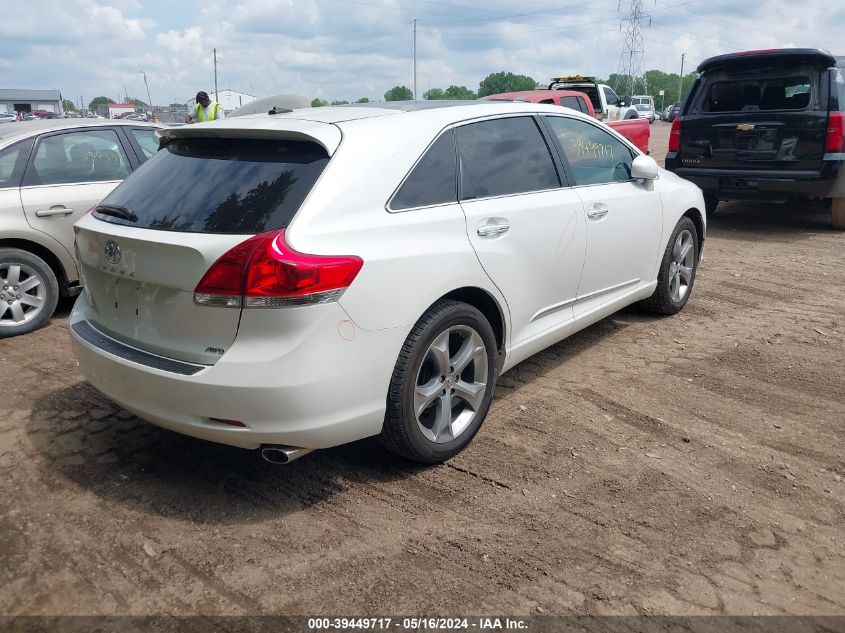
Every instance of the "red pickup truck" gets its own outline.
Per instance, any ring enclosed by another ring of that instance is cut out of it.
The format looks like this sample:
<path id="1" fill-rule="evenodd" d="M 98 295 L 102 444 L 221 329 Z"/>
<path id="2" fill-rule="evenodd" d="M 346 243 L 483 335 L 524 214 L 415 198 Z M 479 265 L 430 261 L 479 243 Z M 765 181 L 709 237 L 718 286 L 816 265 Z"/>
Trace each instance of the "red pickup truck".
<path id="1" fill-rule="evenodd" d="M 496 94 L 482 97 L 486 100 L 499 101 L 517 101 L 535 103 L 551 104 L 570 108 L 596 118 L 594 108 L 591 101 L 585 93 L 577 91 L 556 89 L 539 89 L 541 90 L 521 91 Z M 647 119 L 638 118 L 625 120 L 609 121 L 605 123 L 634 144 L 638 149 L 647 154 L 649 153 L 650 127 Z"/>

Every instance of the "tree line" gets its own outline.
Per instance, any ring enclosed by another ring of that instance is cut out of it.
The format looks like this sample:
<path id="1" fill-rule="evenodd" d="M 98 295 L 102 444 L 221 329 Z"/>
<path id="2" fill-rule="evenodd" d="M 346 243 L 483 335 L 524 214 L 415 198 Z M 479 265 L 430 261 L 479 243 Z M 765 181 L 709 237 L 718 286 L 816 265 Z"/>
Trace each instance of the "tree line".
<path id="1" fill-rule="evenodd" d="M 641 79 L 636 80 L 632 91 L 629 77 L 613 73 L 606 79 L 598 79 L 598 83 L 610 85 L 620 96 L 632 94 L 643 95 L 651 95 L 656 106 L 666 105 L 679 101 L 692 85 L 697 76 L 694 72 L 685 75 L 682 83 L 678 73 L 667 73 L 657 70 L 648 70 Z M 472 100 L 494 94 L 530 90 L 547 87 L 548 83 L 537 82 L 533 77 L 503 71 L 493 73 L 482 79 L 476 91 L 463 85 L 451 85 L 446 88 L 431 88 L 422 93 L 424 100 Z M 408 86 L 398 85 L 391 88 L 384 93 L 384 101 L 401 101 L 413 99 L 413 92 Z M 93 99 L 89 104 L 89 111 L 107 110 L 108 104 L 115 103 L 111 98 L 101 96 Z M 348 100 L 324 100 L 316 97 L 311 103 L 312 107 L 350 104 Z M 131 98 L 127 101 L 141 108 L 150 107 L 143 100 Z M 65 109 L 72 111 L 76 109 L 70 100 L 65 100 Z M 368 103 L 370 98 L 362 97 L 350 103 Z M 170 108 L 187 107 L 185 104 L 171 103 Z M 660 90 L 664 90 L 664 96 L 660 96 Z"/>
<path id="2" fill-rule="evenodd" d="M 660 106 L 662 101 L 666 105 L 679 101 L 689 89 L 697 76 L 694 72 L 685 75 L 682 84 L 678 73 L 667 73 L 657 70 L 650 70 L 645 73 L 644 78 L 636 80 L 632 93 L 630 78 L 614 73 L 606 79 L 597 78 L 598 83 L 608 84 L 621 96 L 632 94 L 652 96 L 656 105 Z M 502 71 L 487 76 L 480 82 L 477 90 L 472 90 L 466 86 L 451 85 L 447 88 L 430 88 L 422 94 L 424 100 L 472 100 L 494 94 L 531 90 L 548 87 L 548 83 L 538 82 L 533 77 Z M 400 101 L 413 99 L 413 91 L 405 85 L 397 85 L 384 92 L 384 101 Z M 316 98 L 312 103 L 313 107 L 328 105 L 347 104 L 347 101 L 327 101 Z M 367 102 L 366 97 L 356 102 Z M 660 90 L 664 91 L 663 97 L 659 96 Z"/>

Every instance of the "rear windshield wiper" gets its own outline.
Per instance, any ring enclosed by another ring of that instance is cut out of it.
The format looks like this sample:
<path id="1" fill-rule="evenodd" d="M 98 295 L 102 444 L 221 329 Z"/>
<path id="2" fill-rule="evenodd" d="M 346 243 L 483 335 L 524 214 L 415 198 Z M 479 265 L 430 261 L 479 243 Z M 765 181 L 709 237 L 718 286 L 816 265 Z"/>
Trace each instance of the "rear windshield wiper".
<path id="1" fill-rule="evenodd" d="M 96 207 L 95 212 L 103 215 L 112 216 L 131 222 L 135 222 L 138 220 L 138 216 L 133 212 L 122 206 L 112 205 L 100 205 Z"/>

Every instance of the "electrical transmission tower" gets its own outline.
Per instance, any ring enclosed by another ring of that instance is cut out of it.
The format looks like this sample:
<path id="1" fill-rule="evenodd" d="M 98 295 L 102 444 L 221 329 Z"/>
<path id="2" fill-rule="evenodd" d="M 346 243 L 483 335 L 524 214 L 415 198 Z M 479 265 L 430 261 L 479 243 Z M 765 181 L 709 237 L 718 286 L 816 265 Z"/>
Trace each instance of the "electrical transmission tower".
<path id="1" fill-rule="evenodd" d="M 627 25 L 624 45 L 620 60 L 618 76 L 623 83 L 622 90 L 627 90 L 629 95 L 634 94 L 637 81 L 641 80 L 645 89 L 644 45 L 643 40 L 643 22 L 647 20 L 649 25 L 651 24 L 651 17 L 643 12 L 643 0 L 630 0 L 630 12 L 625 21 Z"/>

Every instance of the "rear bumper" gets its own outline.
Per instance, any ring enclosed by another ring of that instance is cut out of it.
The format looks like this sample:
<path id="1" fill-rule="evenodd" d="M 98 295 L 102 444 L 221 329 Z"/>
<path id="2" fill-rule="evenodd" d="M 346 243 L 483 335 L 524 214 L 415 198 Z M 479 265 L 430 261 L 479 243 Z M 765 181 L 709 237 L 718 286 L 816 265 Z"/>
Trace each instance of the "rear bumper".
<path id="1" fill-rule="evenodd" d="M 381 431 L 390 376 L 407 332 L 404 328 L 364 332 L 353 325 L 337 303 L 293 309 L 308 310 L 315 323 L 308 338 L 296 341 L 286 340 L 277 333 L 283 330 L 278 310 L 245 310 L 238 336 L 231 348 L 213 365 L 198 365 L 194 374 L 178 373 L 165 363 L 154 363 L 141 352 L 134 355 L 89 333 L 96 326 L 85 319 L 86 301 L 84 294 L 77 302 L 70 317 L 71 340 L 82 373 L 91 384 L 116 403 L 149 422 L 194 437 L 245 448 L 256 448 L 263 444 L 280 444 L 309 448 L 326 448 L 374 435 Z M 211 418 L 243 421 L 246 428 L 215 422 Z"/>
<path id="2" fill-rule="evenodd" d="M 779 171 L 724 169 L 707 169 L 682 167 L 677 153 L 671 152 L 666 155 L 665 168 L 696 184 L 707 194 L 712 195 L 722 200 L 787 200 L 797 198 L 824 198 L 845 196 L 845 169 L 840 168 L 844 161 L 836 160 L 825 160 L 820 171 Z"/>

